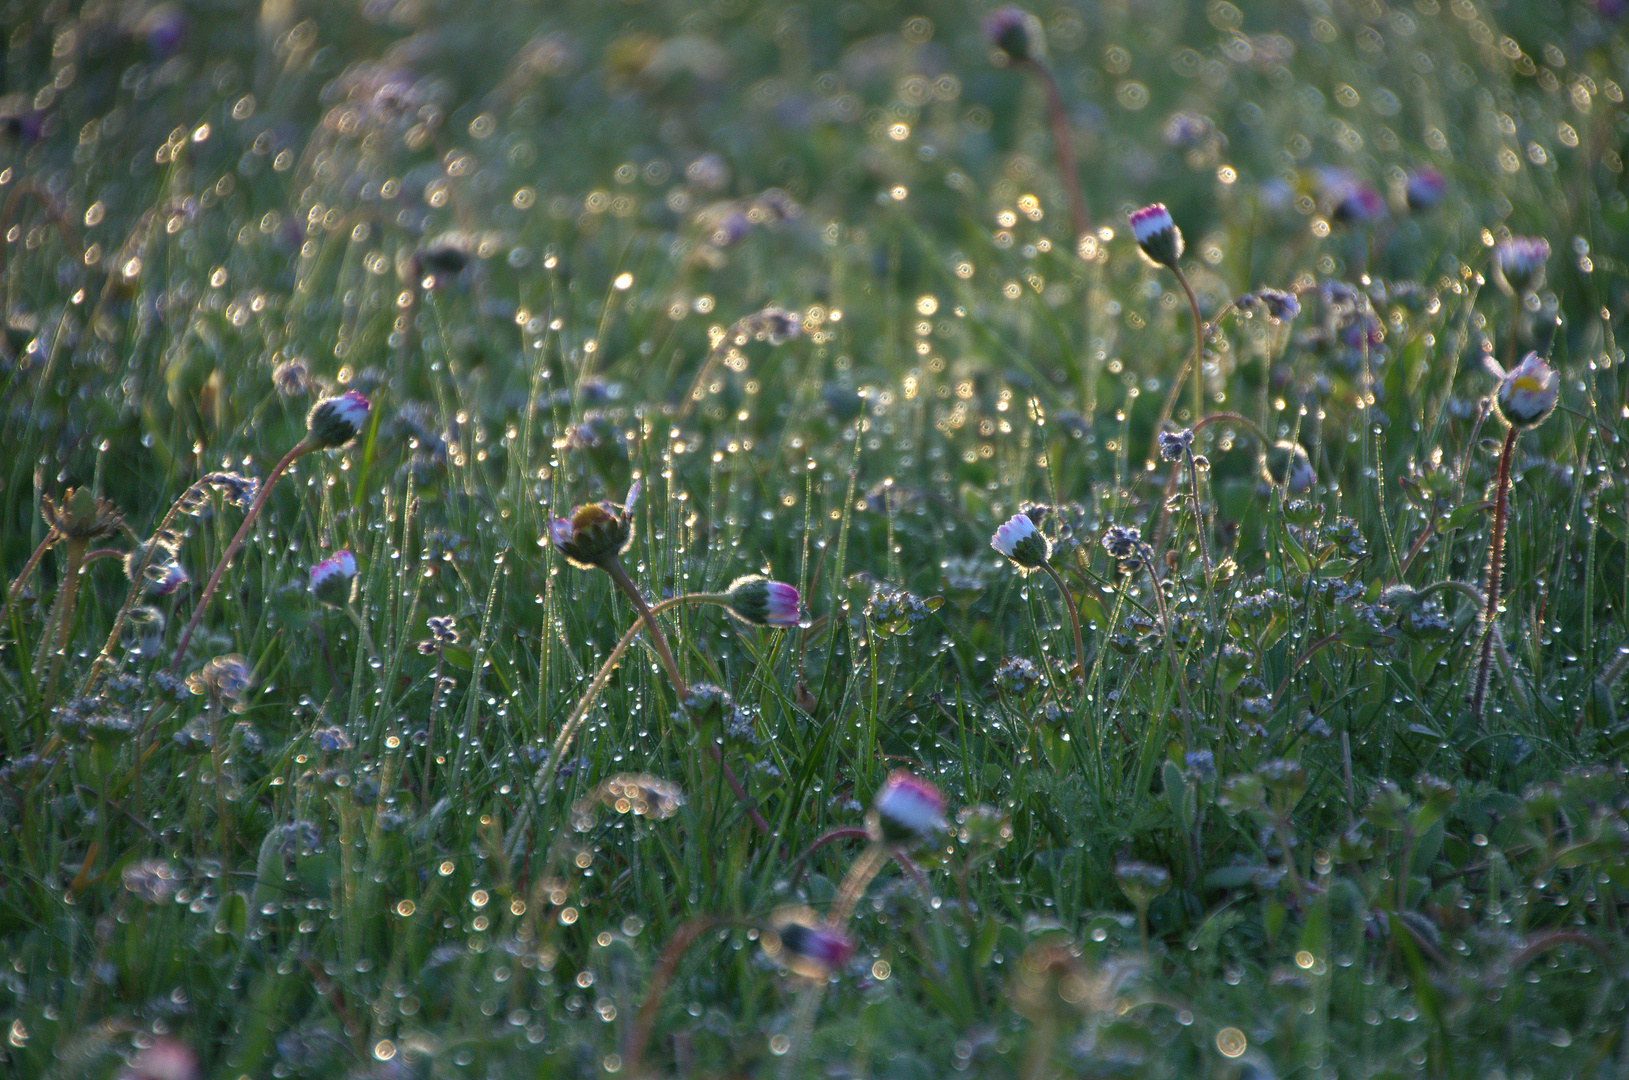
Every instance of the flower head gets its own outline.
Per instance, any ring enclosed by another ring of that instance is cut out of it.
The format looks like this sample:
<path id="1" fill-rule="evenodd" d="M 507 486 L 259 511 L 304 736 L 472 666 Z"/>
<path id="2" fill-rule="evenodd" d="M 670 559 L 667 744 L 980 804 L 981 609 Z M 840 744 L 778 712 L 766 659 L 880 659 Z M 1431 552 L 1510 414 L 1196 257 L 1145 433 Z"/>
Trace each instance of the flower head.
<path id="1" fill-rule="evenodd" d="M 1417 211 L 1429 210 L 1441 203 L 1447 194 L 1447 183 L 1441 172 L 1429 165 L 1408 174 L 1404 188 L 1405 203 L 1410 210 Z"/>
<path id="2" fill-rule="evenodd" d="M 308 415 L 308 433 L 304 442 L 313 449 L 331 449 L 341 447 L 351 442 L 366 424 L 371 408 L 369 400 L 359 390 L 351 390 L 337 397 L 320 399 L 313 407 Z"/>
<path id="3" fill-rule="evenodd" d="M 1159 453 L 1164 460 L 1172 462 L 1182 461 L 1191 453 L 1194 436 L 1193 429 L 1189 428 L 1170 432 L 1161 432 L 1157 438 Z"/>
<path id="4" fill-rule="evenodd" d="M 1134 237 L 1144 255 L 1154 264 L 1174 268 L 1184 249 L 1182 234 L 1175 224 L 1168 210 L 1163 204 L 1155 203 L 1135 211 L 1128 217 Z"/>
<path id="5" fill-rule="evenodd" d="M 739 578 L 729 586 L 727 593 L 729 611 L 742 621 L 753 625 L 787 628 L 799 626 L 802 618 L 800 594 L 794 586 L 754 575 Z"/>
<path id="6" fill-rule="evenodd" d="M 1292 293 L 1270 288 L 1263 288 L 1249 295 L 1250 304 L 1261 306 L 1269 320 L 1274 323 L 1283 323 L 1292 321 L 1300 312 L 1301 306 L 1297 297 Z"/>
<path id="7" fill-rule="evenodd" d="M 948 828 L 945 818 L 946 800 L 936 787 L 906 770 L 900 769 L 891 773 L 877 794 L 866 820 L 868 832 L 874 842 L 901 845 L 935 838 Z"/>
<path id="8" fill-rule="evenodd" d="M 239 654 L 228 654 L 211 659 L 199 670 L 188 676 L 187 686 L 193 695 L 208 697 L 214 704 L 226 704 L 235 712 L 242 712 L 247 704 L 247 697 L 252 671 L 246 659 Z"/>
<path id="9" fill-rule="evenodd" d="M 435 653 L 449 646 L 458 644 L 459 638 L 455 616 L 431 616 L 425 621 L 432 637 L 418 644 L 418 651 L 426 656 Z"/>
<path id="10" fill-rule="evenodd" d="M 353 554 L 347 549 L 341 549 L 328 558 L 317 563 L 310 568 L 309 575 L 310 591 L 320 602 L 334 606 L 343 605 L 349 600 L 352 582 L 357 573 L 357 563 Z"/>
<path id="11" fill-rule="evenodd" d="M 1550 254 L 1550 244 L 1543 238 L 1513 237 L 1496 244 L 1493 254 L 1493 276 L 1496 286 L 1511 296 L 1521 296 L 1535 291 L 1544 284 L 1545 266 Z"/>
<path id="12" fill-rule="evenodd" d="M 813 979 L 823 980 L 846 963 L 854 951 L 854 946 L 839 929 L 822 920 L 806 907 L 798 905 L 779 909 L 773 913 L 762 937 L 764 951 L 794 973 Z"/>
<path id="13" fill-rule="evenodd" d="M 637 482 L 630 489 L 623 506 L 619 508 L 606 500 L 576 507 L 569 518 L 554 519 L 549 526 L 549 540 L 573 566 L 583 569 L 602 567 L 619 557 L 631 541 L 631 516 L 640 494 L 641 484 Z"/>
<path id="14" fill-rule="evenodd" d="M 148 1047 L 138 1052 L 131 1060 L 127 1068 L 118 1074 L 119 1080 L 195 1080 L 199 1075 L 197 1055 L 186 1045 L 169 1038 L 161 1038 Z"/>
<path id="15" fill-rule="evenodd" d="M 1011 561 L 1022 572 L 1027 573 L 1046 564 L 1051 554 L 1050 544 L 1028 515 L 1020 513 L 1013 516 L 999 527 L 991 540 L 991 546 Z"/>
<path id="16" fill-rule="evenodd" d="M 1044 51 L 1039 20 L 1033 15 L 1014 5 L 1006 5 L 992 12 L 983 23 L 986 39 L 1012 63 L 1022 63 L 1038 59 Z"/>
<path id="17" fill-rule="evenodd" d="M 1123 561 L 1138 557 L 1142 544 L 1140 530 L 1134 526 L 1111 525 L 1106 529 L 1102 541 L 1104 548 L 1112 558 Z"/>
<path id="18" fill-rule="evenodd" d="M 1531 351 L 1513 370 L 1501 373 L 1495 399 L 1499 415 L 1513 428 L 1526 428 L 1535 426 L 1545 419 L 1557 403 L 1559 392 L 1559 377 L 1557 371 Z"/>

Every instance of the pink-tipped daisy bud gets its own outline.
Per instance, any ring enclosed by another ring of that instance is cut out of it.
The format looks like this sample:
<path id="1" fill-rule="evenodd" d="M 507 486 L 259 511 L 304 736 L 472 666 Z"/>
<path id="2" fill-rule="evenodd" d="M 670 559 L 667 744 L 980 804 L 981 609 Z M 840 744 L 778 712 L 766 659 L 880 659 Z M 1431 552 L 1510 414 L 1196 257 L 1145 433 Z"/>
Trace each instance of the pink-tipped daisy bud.
<path id="1" fill-rule="evenodd" d="M 1038 18 L 1014 5 L 1007 5 L 991 13 L 983 23 L 986 39 L 1012 63 L 1022 63 L 1039 59 L 1044 53 L 1042 30 Z"/>
<path id="2" fill-rule="evenodd" d="M 1522 296 L 1541 288 L 1545 279 L 1545 267 L 1550 254 L 1550 245 L 1543 238 L 1512 237 L 1496 244 L 1493 254 L 1493 276 L 1496 286 L 1511 296 Z"/>
<path id="3" fill-rule="evenodd" d="M 1049 541 L 1039 531 L 1030 517 L 1025 514 L 1016 514 L 998 528 L 991 540 L 991 546 L 1008 559 L 1021 571 L 1027 573 L 1046 564 L 1051 554 Z"/>
<path id="4" fill-rule="evenodd" d="M 744 622 L 754 625 L 784 628 L 799 627 L 802 615 L 799 591 L 791 585 L 753 575 L 739 578 L 728 587 L 727 594 L 729 611 Z"/>
<path id="5" fill-rule="evenodd" d="M 177 562 L 173 560 L 150 565 L 145 574 L 147 581 L 147 592 L 150 597 L 158 598 L 173 594 L 190 580 L 190 574 Z"/>
<path id="6" fill-rule="evenodd" d="M 1520 429 L 1536 426 L 1548 416 L 1557 403 L 1559 392 L 1559 373 L 1533 353 L 1529 353 L 1516 367 L 1502 376 L 1496 392 L 1496 403 L 1499 414 L 1511 427 Z"/>
<path id="7" fill-rule="evenodd" d="M 1163 204 L 1155 203 L 1135 211 L 1128 217 L 1134 237 L 1144 255 L 1154 264 L 1174 268 L 1184 249 L 1182 234 L 1175 224 L 1167 208 Z"/>
<path id="8" fill-rule="evenodd" d="M 630 489 L 624 505 L 620 509 L 606 500 L 574 508 L 570 518 L 553 519 L 549 527 L 549 540 L 572 565 L 582 569 L 601 567 L 618 558 L 631 542 L 631 516 L 638 499 L 641 485 L 636 482 Z"/>
<path id="9" fill-rule="evenodd" d="M 772 913 L 762 936 L 762 944 L 766 954 L 795 974 L 822 981 L 844 965 L 854 952 L 854 946 L 840 930 L 816 916 L 809 908 L 800 905 L 782 908 Z"/>
<path id="10" fill-rule="evenodd" d="M 196 1054 L 187 1046 L 172 1039 L 160 1038 L 151 1045 L 139 1051 L 131 1060 L 127 1068 L 118 1074 L 118 1080 L 196 1080 L 200 1073 Z"/>
<path id="11" fill-rule="evenodd" d="M 366 424 L 371 407 L 369 401 L 360 391 L 351 390 L 337 397 L 322 399 L 315 404 L 308 416 L 308 432 L 305 442 L 314 449 L 329 449 L 341 447 L 351 442 Z"/>
<path id="12" fill-rule="evenodd" d="M 1434 168 L 1427 166 L 1410 173 L 1406 179 L 1404 189 L 1404 198 L 1406 206 L 1413 211 L 1422 211 L 1434 208 L 1443 201 L 1447 193 L 1447 183 L 1441 172 Z"/>
<path id="13" fill-rule="evenodd" d="M 1285 486 L 1291 494 L 1304 494 L 1311 490 L 1316 480 L 1316 473 L 1306 450 L 1298 444 L 1287 440 L 1281 440 L 1268 449 L 1263 461 L 1264 476 L 1267 481 L 1275 486 Z"/>
<path id="14" fill-rule="evenodd" d="M 900 769 L 891 773 L 877 794 L 865 821 L 872 842 L 900 845 L 935 839 L 948 829 L 945 818 L 946 800 L 936 787 L 906 770 Z"/>
<path id="15" fill-rule="evenodd" d="M 334 606 L 341 606 L 349 601 L 353 579 L 357 573 L 357 562 L 350 550 L 342 549 L 328 558 L 317 563 L 310 568 L 309 575 L 310 591 L 320 602 Z"/>

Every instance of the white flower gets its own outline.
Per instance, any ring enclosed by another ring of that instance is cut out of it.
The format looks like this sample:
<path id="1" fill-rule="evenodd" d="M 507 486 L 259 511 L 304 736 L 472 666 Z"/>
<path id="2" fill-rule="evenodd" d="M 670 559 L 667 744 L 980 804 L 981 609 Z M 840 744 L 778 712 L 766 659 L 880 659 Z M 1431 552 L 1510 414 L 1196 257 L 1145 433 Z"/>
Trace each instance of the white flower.
<path id="1" fill-rule="evenodd" d="M 1029 516 L 1025 514 L 1016 514 L 998 528 L 991 541 L 991 546 L 1014 563 L 1022 571 L 1027 572 L 1040 567 L 1046 563 L 1050 556 L 1050 544 L 1037 528 Z"/>
<path id="2" fill-rule="evenodd" d="M 1535 426 L 1546 418 L 1556 405 L 1559 394 L 1559 373 L 1531 351 L 1515 368 L 1508 372 L 1496 371 L 1500 378 L 1495 399 L 1500 416 L 1515 429 Z"/>

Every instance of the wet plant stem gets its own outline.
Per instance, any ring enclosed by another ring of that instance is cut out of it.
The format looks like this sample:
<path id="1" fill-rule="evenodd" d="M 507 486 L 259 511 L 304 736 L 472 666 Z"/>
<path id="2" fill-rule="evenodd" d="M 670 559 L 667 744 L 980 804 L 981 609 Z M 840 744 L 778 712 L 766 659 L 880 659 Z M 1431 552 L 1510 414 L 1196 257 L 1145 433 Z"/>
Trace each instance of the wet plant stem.
<path id="1" fill-rule="evenodd" d="M 1023 62 L 1041 85 L 1047 101 L 1049 123 L 1060 175 L 1060 181 L 1068 196 L 1072 227 L 1076 245 L 1091 232 L 1091 221 L 1078 175 L 1067 107 L 1056 79 L 1050 68 L 1041 61 L 1032 59 Z"/>
<path id="2" fill-rule="evenodd" d="M 678 698 L 682 702 L 689 694 L 689 689 L 672 654 L 665 636 L 654 618 L 654 614 L 637 587 L 622 565 L 620 559 L 613 557 L 601 564 L 613 581 L 628 597 L 648 628 L 651 641 L 664 666 Z"/>
<path id="3" fill-rule="evenodd" d="M 172 675 L 178 672 L 185 657 L 190 640 L 206 609 L 228 565 L 245 539 L 269 497 L 276 482 L 296 459 L 315 448 L 303 439 L 277 463 L 266 477 L 254 502 L 247 512 L 237 532 L 229 543 L 207 583 L 188 623 L 180 637 L 179 643 L 170 665 Z"/>
<path id="4" fill-rule="evenodd" d="M 54 700 L 65 654 L 68 649 L 82 571 L 88 546 L 88 540 L 70 535 L 66 541 L 66 553 L 64 575 L 41 642 L 41 653 L 36 662 L 36 672 L 40 668 L 48 651 L 50 658 L 50 668 L 42 701 L 44 708 L 49 709 Z"/>
<path id="5" fill-rule="evenodd" d="M 1518 429 L 1512 427 L 1507 432 L 1499 460 L 1493 521 L 1485 588 L 1485 601 L 1480 648 L 1472 698 L 1472 720 L 1480 725 L 1483 716 L 1489 678 L 1502 581 L 1503 550 L 1507 525 L 1510 470 Z"/>
<path id="6" fill-rule="evenodd" d="M 536 789 L 540 793 L 550 790 L 564 756 L 586 716 L 640 630 L 646 627 L 655 628 L 654 615 L 685 604 L 709 603 L 727 606 L 728 594 L 683 594 L 663 601 L 652 608 L 644 605 L 641 597 L 641 619 L 630 626 L 608 656 L 552 745 L 550 755 L 539 774 Z M 733 771 L 723 759 L 722 751 L 715 743 L 708 746 L 709 754 L 720 767 L 727 783 L 760 833 L 768 836 L 772 830 L 755 806 Z M 528 822 L 524 815 L 510 835 L 516 837 L 523 836 Z M 663 643 L 661 651 L 665 651 L 665 642 L 658 634 L 654 639 Z M 687 689 L 680 694 L 681 702 L 688 693 Z M 672 664 L 670 652 L 666 662 Z"/>
<path id="7" fill-rule="evenodd" d="M 1191 353 L 1171 384 L 1154 427 L 1154 443 L 1150 446 L 1149 461 L 1158 460 L 1158 437 L 1174 414 L 1176 400 L 1191 370 L 1193 377 L 1193 425 L 1196 431 L 1203 414 L 1203 344 L 1207 328 L 1201 317 L 1196 297 L 1182 271 L 1173 264 L 1170 268 L 1188 298 L 1194 331 L 1194 345 Z"/>
<path id="8" fill-rule="evenodd" d="M 46 535 L 34 551 L 22 570 L 8 589 L 4 607 L 0 609 L 0 625 L 4 625 L 8 620 L 12 605 L 23 589 L 25 584 L 36 568 L 47 550 L 61 539 L 62 535 L 53 527 L 48 530 Z"/>
<path id="9" fill-rule="evenodd" d="M 1058 572 L 1048 563 L 1043 562 L 1040 567 L 1053 581 L 1063 598 L 1070 620 L 1077 663 L 1076 668 L 1077 677 L 1084 682 L 1086 675 L 1086 663 L 1079 612 L 1067 584 Z"/>
<path id="10" fill-rule="evenodd" d="M 444 661 L 444 651 L 438 648 L 436 652 L 436 660 L 430 684 L 431 694 L 426 731 L 424 762 L 420 780 L 421 790 L 421 804 L 427 806 L 431 804 L 430 798 L 432 767 L 435 759 L 434 755 L 436 718 L 442 695 L 440 684 Z"/>

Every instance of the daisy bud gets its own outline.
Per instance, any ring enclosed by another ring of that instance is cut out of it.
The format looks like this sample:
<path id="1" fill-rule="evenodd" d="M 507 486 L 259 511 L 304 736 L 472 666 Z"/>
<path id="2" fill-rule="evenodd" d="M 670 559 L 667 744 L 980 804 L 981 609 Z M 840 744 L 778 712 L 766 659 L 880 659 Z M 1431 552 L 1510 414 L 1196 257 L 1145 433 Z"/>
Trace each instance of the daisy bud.
<path id="1" fill-rule="evenodd" d="M 763 948 L 768 955 L 796 974 L 823 981 L 847 962 L 854 952 L 854 946 L 842 932 L 819 918 L 808 907 L 792 906 L 775 911 L 762 935 Z"/>
<path id="2" fill-rule="evenodd" d="M 1521 429 L 1535 426 L 1543 421 L 1556 405 L 1559 392 L 1559 377 L 1557 371 L 1531 351 L 1516 367 L 1502 376 L 1495 397 L 1498 413 L 1511 427 Z"/>
<path id="3" fill-rule="evenodd" d="M 619 508 L 605 500 L 575 508 L 569 518 L 554 519 L 549 525 L 549 540 L 572 565 L 582 569 L 600 567 L 619 557 L 631 541 L 631 513 L 639 497 L 641 485 L 636 482 L 630 489 L 624 505 Z"/>
<path id="4" fill-rule="evenodd" d="M 1428 166 L 1415 171 L 1408 175 L 1405 183 L 1404 192 L 1405 203 L 1410 210 L 1417 211 L 1429 210 L 1440 204 L 1447 195 L 1447 183 L 1441 172 L 1434 168 Z"/>
<path id="5" fill-rule="evenodd" d="M 1012 63 L 1022 63 L 1037 59 L 1043 54 L 1041 27 L 1036 17 L 1014 5 L 1007 5 L 991 13 L 985 20 L 984 29 L 986 39 Z"/>
<path id="6" fill-rule="evenodd" d="M 867 830 L 873 842 L 900 845 L 934 839 L 948 829 L 945 817 L 946 800 L 934 785 L 901 768 L 892 773 L 876 796 L 866 820 Z"/>
<path id="7" fill-rule="evenodd" d="M 1300 302 L 1294 294 L 1271 288 L 1262 288 L 1252 295 L 1254 303 L 1260 304 L 1269 320 L 1274 323 L 1283 323 L 1292 321 L 1299 313 L 1301 309 Z"/>
<path id="8" fill-rule="evenodd" d="M 190 574 L 177 562 L 172 560 L 162 563 L 149 565 L 145 574 L 147 581 L 147 589 L 149 597 L 162 597 L 171 595 L 190 580 Z"/>
<path id="9" fill-rule="evenodd" d="M 311 567 L 309 573 L 310 592 L 322 603 L 334 606 L 342 606 L 349 600 L 352 582 L 357 573 L 357 564 L 354 556 L 349 550 L 341 549 L 329 558 L 321 561 Z"/>
<path id="10" fill-rule="evenodd" d="M 1011 561 L 1021 571 L 1027 573 L 1046 564 L 1051 554 L 1049 541 L 1041 534 L 1030 517 L 1025 514 L 1016 514 L 998 528 L 991 541 L 991 546 Z"/>
<path id="11" fill-rule="evenodd" d="M 312 449 L 329 449 L 341 447 L 352 441 L 367 422 L 371 406 L 367 398 L 359 391 L 351 390 L 338 397 L 321 399 L 312 409 L 308 416 L 308 433 L 305 441 Z"/>
<path id="12" fill-rule="evenodd" d="M 1493 254 L 1493 278 L 1499 289 L 1512 296 L 1521 296 L 1535 291 L 1544 285 L 1545 267 L 1550 254 L 1550 245 L 1543 238 L 1513 237 L 1496 244 Z"/>
<path id="13" fill-rule="evenodd" d="M 1158 451 L 1164 460 L 1172 462 L 1182 461 L 1190 454 L 1195 432 L 1190 428 L 1171 432 L 1161 432 L 1157 438 Z"/>
<path id="14" fill-rule="evenodd" d="M 752 625 L 786 628 L 799 627 L 801 620 L 801 600 L 797 589 L 791 585 L 753 575 L 737 579 L 728 587 L 728 610 L 738 618 Z"/>
<path id="15" fill-rule="evenodd" d="M 1184 249 L 1182 234 L 1175 225 L 1169 212 L 1163 204 L 1156 203 L 1142 208 L 1132 213 L 1129 218 L 1134 237 L 1144 255 L 1154 264 L 1174 268 Z"/>

